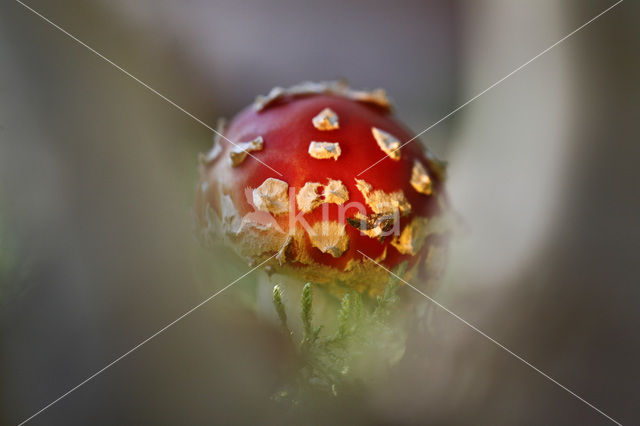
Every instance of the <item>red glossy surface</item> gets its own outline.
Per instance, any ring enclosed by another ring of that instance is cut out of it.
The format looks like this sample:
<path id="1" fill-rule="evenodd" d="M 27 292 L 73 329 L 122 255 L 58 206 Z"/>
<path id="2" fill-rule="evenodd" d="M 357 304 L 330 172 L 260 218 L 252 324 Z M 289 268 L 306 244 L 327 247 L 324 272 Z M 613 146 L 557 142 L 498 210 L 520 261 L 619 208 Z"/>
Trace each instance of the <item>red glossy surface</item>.
<path id="1" fill-rule="evenodd" d="M 355 176 L 385 156 L 370 132 L 372 126 L 388 132 L 404 143 L 415 136 L 381 107 L 333 95 L 312 95 L 284 99 L 262 111 L 256 111 L 250 106 L 239 113 L 226 129 L 225 136 L 237 143 L 251 140 L 259 136 L 264 138 L 264 150 L 251 153 L 284 176 L 279 175 L 250 156 L 238 167 L 228 165 L 228 150 L 234 146 L 222 139 L 224 150 L 218 159 L 203 172 L 202 179 L 223 181 L 241 214 L 254 211 L 245 198 L 245 188 L 256 188 L 267 178 L 277 178 L 296 188 L 296 193 L 307 182 L 327 183 L 328 179 L 341 180 L 349 191 L 349 202 L 356 201 L 366 206 L 364 198 L 356 187 Z M 432 216 L 438 210 L 436 196 L 418 193 L 410 184 L 411 171 L 415 157 L 421 159 L 423 165 L 428 168 L 433 182 L 433 194 L 439 194 L 442 186 L 429 161 L 423 154 L 420 142 L 416 140 L 401 149 L 401 157 L 397 162 L 388 157 L 358 177 L 371 184 L 373 188 L 390 192 L 402 189 L 412 208 L 411 214 L 401 219 L 401 230 L 415 215 Z M 383 263 L 391 267 L 410 256 L 402 256 L 390 243 L 392 237 L 388 237 L 382 242 L 361 234 L 359 230 L 347 224 L 346 228 L 350 238 L 349 248 L 343 255 L 337 258 L 308 246 L 316 262 L 343 268 L 349 259 L 363 257 L 356 251 L 360 250 L 373 258 L 379 256 L 387 245 L 387 257 Z M 310 141 L 340 142 L 342 153 L 338 160 L 313 158 L 307 153 Z M 312 124 L 312 118 L 328 106 L 339 116 L 339 130 L 319 131 Z M 311 225 L 322 218 L 322 206 L 303 216 Z M 329 210 L 328 220 L 338 220 L 339 205 L 325 204 Z M 283 229 L 287 229 L 289 219 L 287 214 L 276 217 Z M 207 194 L 208 202 L 216 205 L 215 194 Z M 356 209 L 347 211 L 347 217 L 354 216 Z M 367 213 L 373 213 L 368 206 Z"/>

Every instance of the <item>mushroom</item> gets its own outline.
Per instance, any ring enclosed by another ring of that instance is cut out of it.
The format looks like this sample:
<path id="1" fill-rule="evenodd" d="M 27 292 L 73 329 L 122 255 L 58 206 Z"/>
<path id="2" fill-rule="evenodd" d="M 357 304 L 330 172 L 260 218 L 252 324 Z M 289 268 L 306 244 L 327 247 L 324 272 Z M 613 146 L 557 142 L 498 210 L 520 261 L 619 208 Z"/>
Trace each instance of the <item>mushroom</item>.
<path id="1" fill-rule="evenodd" d="M 210 154 L 201 155 L 199 184 L 196 199 L 196 211 L 200 230 L 206 241 L 223 241 L 250 264 L 255 265 L 271 258 L 266 264 L 268 271 L 323 285 L 340 294 L 347 288 L 371 295 L 381 294 L 390 274 L 374 262 L 390 270 L 403 270 L 406 278 L 419 274 L 429 277 L 441 269 L 433 260 L 441 257 L 447 238 L 444 165 L 417 141 L 404 145 L 414 134 L 392 117 L 390 104 L 384 90 L 354 91 L 341 82 L 301 83 L 288 89 L 276 88 L 239 113 L 228 125 L 218 128 L 225 138 L 217 138 Z"/>

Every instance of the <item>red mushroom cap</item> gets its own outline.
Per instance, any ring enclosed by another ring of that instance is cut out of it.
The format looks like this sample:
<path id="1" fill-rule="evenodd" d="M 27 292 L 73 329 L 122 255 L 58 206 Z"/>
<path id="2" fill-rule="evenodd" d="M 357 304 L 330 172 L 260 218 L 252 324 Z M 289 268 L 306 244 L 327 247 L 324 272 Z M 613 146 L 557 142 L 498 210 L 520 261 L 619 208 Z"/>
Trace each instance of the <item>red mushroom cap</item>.
<path id="1" fill-rule="evenodd" d="M 414 135 L 391 116 L 389 104 L 383 91 L 365 92 L 353 91 L 340 83 L 306 83 L 286 90 L 277 88 L 239 113 L 228 126 L 219 129 L 227 140 L 218 139 L 209 153 L 201 156 L 200 185 L 196 201 L 196 210 L 204 235 L 221 235 L 242 257 L 254 264 L 276 255 L 268 264 L 273 271 L 295 275 L 306 281 L 346 286 L 374 294 L 379 293 L 389 278 L 389 274 L 362 254 L 392 270 L 406 261 L 407 270 L 433 274 L 435 270 L 430 266 L 443 250 L 447 228 L 444 224 L 444 166 L 417 141 L 398 147 Z"/>

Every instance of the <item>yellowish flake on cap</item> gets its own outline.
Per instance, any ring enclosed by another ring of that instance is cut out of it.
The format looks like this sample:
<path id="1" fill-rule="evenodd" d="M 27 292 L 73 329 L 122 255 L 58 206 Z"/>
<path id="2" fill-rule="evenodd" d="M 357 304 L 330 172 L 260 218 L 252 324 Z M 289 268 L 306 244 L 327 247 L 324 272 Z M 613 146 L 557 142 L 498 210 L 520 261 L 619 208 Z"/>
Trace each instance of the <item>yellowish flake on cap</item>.
<path id="1" fill-rule="evenodd" d="M 372 134 L 378 145 L 384 153 L 388 155 L 391 159 L 395 160 L 399 160 L 401 155 L 400 150 L 401 145 L 399 140 L 388 132 L 382 130 L 375 127 L 371 127 Z"/>
<path id="2" fill-rule="evenodd" d="M 418 253 L 424 244 L 427 237 L 431 235 L 444 233 L 448 231 L 449 227 L 447 218 L 443 216 L 436 216 L 431 218 L 421 217 L 414 217 L 410 223 L 406 225 L 399 236 L 394 237 L 391 243 L 401 254 L 409 254 L 414 255 Z"/>
<path id="3" fill-rule="evenodd" d="M 349 200 L 349 196 L 348 191 L 346 187 L 340 180 L 336 180 L 330 179 L 328 184 L 324 186 L 324 202 L 328 203 L 343 204 Z"/>
<path id="4" fill-rule="evenodd" d="M 382 214 L 394 214 L 397 210 L 402 216 L 411 213 L 411 207 L 402 190 L 387 193 L 381 190 L 373 190 L 372 185 L 363 180 L 356 178 L 356 186 L 364 197 L 367 204 L 375 213 Z"/>
<path id="5" fill-rule="evenodd" d="M 328 253 L 335 257 L 339 257 L 347 250 L 349 242 L 349 238 L 345 230 L 345 225 L 336 221 L 321 221 L 315 223 L 308 235 L 312 245 L 324 253 Z"/>
<path id="6" fill-rule="evenodd" d="M 265 96 L 258 96 L 255 100 L 253 106 L 256 111 L 262 111 L 286 96 L 301 96 L 306 95 L 329 94 L 342 96 L 356 101 L 375 105 L 389 111 L 392 109 L 391 102 L 383 89 L 379 88 L 371 91 L 350 89 L 345 81 L 333 81 L 311 82 L 307 81 L 287 88 L 275 87 Z"/>
<path id="7" fill-rule="evenodd" d="M 337 114 L 333 110 L 329 108 L 325 108 L 312 119 L 312 123 L 315 128 L 319 130 L 326 131 L 334 130 L 339 129 L 339 123 Z"/>
<path id="8" fill-rule="evenodd" d="M 314 182 L 307 182 L 300 190 L 296 196 L 297 205 L 299 210 L 305 213 L 308 213 L 323 203 L 343 204 L 349 199 L 348 190 L 340 180 L 335 180 L 329 179 L 329 183 L 326 185 Z M 322 194 L 318 191 L 322 188 Z"/>
<path id="9" fill-rule="evenodd" d="M 262 150 L 264 145 L 264 141 L 261 135 L 255 139 L 251 141 L 243 143 L 238 143 L 231 149 L 229 153 L 230 163 L 232 167 L 236 167 L 243 163 L 247 156 L 249 152 L 258 151 Z"/>
<path id="10" fill-rule="evenodd" d="M 307 182 L 300 190 L 297 195 L 296 198 L 298 209 L 303 212 L 306 213 L 310 212 L 322 203 L 322 198 L 318 191 L 320 187 L 323 186 L 319 183 L 311 182 Z"/>
<path id="11" fill-rule="evenodd" d="M 411 178 L 410 182 L 413 188 L 418 192 L 427 195 L 431 195 L 432 191 L 432 182 L 430 176 L 425 168 L 418 160 L 414 160 L 414 164 L 412 170 Z"/>
<path id="12" fill-rule="evenodd" d="M 265 96 L 259 95 L 254 102 L 254 107 L 257 111 L 261 110 L 271 103 L 280 98 L 286 94 L 286 90 L 281 87 L 275 87 Z"/>
<path id="13" fill-rule="evenodd" d="M 309 155 L 314 158 L 319 159 L 325 159 L 332 158 L 336 161 L 341 154 L 341 149 L 339 143 L 335 142 L 322 142 L 312 141 L 309 146 L 308 151 Z"/>
<path id="14" fill-rule="evenodd" d="M 368 103 L 371 103 L 383 108 L 387 109 L 391 109 L 391 103 L 384 89 L 379 88 L 370 91 L 350 90 L 350 97 L 355 100 Z"/>
<path id="15" fill-rule="evenodd" d="M 428 218 L 416 217 L 408 224 L 404 228 L 399 236 L 394 237 L 391 243 L 401 254 L 406 254 L 415 255 L 421 248 L 427 233 L 427 226 Z"/>
<path id="16" fill-rule="evenodd" d="M 288 213 L 289 209 L 288 184 L 281 180 L 273 178 L 267 178 L 261 185 L 253 190 L 252 196 L 254 205 L 258 210 L 268 212 L 276 215 L 281 214 Z"/>

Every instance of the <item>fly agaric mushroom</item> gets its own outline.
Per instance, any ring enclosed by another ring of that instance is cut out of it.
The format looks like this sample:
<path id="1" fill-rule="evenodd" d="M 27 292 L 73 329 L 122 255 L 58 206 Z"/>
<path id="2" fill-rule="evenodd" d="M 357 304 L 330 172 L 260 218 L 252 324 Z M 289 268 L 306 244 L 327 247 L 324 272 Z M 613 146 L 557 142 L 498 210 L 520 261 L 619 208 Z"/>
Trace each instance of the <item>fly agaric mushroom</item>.
<path id="1" fill-rule="evenodd" d="M 391 271 L 406 261 L 405 278 L 417 273 L 432 275 L 436 272 L 446 241 L 444 179 L 444 165 L 417 142 L 400 146 L 414 135 L 392 117 L 390 104 L 383 89 L 370 92 L 352 90 L 341 82 L 302 83 L 288 89 L 276 88 L 239 113 L 229 124 L 218 129 L 225 139 L 215 138 L 212 151 L 200 157 L 200 184 L 196 199 L 196 210 L 201 230 L 207 239 L 221 237 L 242 257 L 252 265 L 273 257 L 266 264 L 269 271 L 292 276 L 343 292 L 345 287 L 373 295 L 380 293 L 389 279 L 388 273 L 366 257 L 373 259 Z"/>

